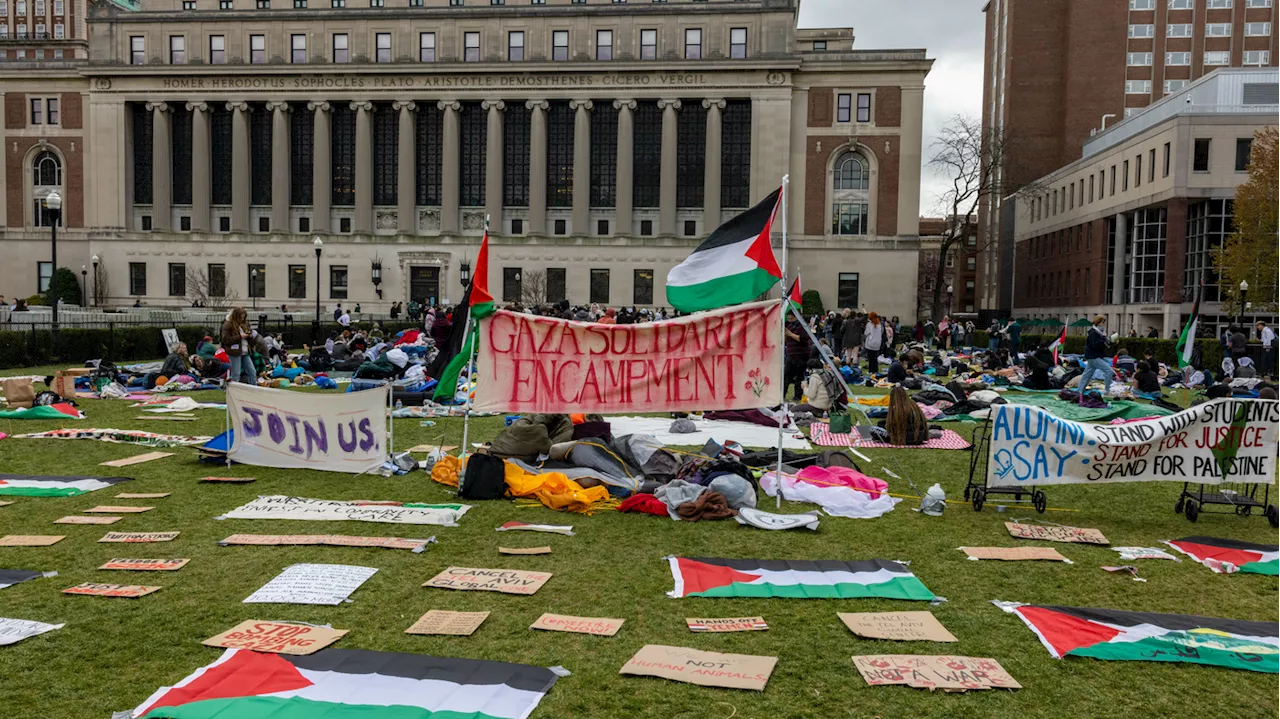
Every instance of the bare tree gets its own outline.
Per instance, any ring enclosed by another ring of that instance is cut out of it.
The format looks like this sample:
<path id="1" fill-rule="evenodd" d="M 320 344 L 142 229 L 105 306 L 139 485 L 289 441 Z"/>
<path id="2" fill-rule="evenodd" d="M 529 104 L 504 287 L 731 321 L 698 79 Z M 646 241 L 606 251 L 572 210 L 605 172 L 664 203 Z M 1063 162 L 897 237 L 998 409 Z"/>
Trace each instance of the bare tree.
<path id="1" fill-rule="evenodd" d="M 233 289 L 226 287 L 225 277 L 221 287 L 214 286 L 204 269 L 188 267 L 186 271 L 185 282 L 186 298 L 193 303 L 199 302 L 201 306 L 222 308 L 233 305 L 238 299 L 238 293 Z"/>
<path id="2" fill-rule="evenodd" d="M 939 205 L 946 223 L 941 239 L 932 290 L 932 318 L 939 321 L 943 304 L 941 295 L 945 287 L 946 258 L 959 243 L 962 248 L 967 237 L 977 233 L 977 214 L 980 204 L 1016 193 L 1021 196 L 1035 194 L 1040 188 L 1039 182 L 1016 185 L 1009 179 L 1026 175 L 1010 167 L 1018 162 L 1017 141 L 1007 130 L 988 130 L 983 128 L 980 120 L 969 116 L 955 115 L 941 131 L 932 146 L 933 154 L 928 163 L 934 172 L 950 180 L 950 188 L 939 197 Z M 970 252 L 981 252 L 998 241 L 983 242 L 979 239 Z"/>
<path id="3" fill-rule="evenodd" d="M 546 272 L 540 270 L 522 271 L 520 290 L 520 301 L 526 307 L 536 307 L 546 302 L 547 294 Z"/>

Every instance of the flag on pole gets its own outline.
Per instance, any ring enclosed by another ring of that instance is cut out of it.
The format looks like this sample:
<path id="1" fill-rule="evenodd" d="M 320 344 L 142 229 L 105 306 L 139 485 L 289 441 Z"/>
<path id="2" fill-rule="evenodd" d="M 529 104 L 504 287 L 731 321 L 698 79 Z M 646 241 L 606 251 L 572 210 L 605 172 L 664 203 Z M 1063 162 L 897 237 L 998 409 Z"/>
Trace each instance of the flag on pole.
<path id="1" fill-rule="evenodd" d="M 459 317 L 460 312 L 455 312 L 453 326 L 449 340 L 428 369 L 434 369 L 439 372 L 438 381 L 433 397 L 436 401 L 452 399 L 457 391 L 457 382 L 463 368 L 471 356 L 479 335 L 478 320 L 493 313 L 495 309 L 494 300 L 489 290 L 488 255 L 489 227 L 487 218 L 485 228 L 473 273 L 458 309 L 466 308 L 468 313 L 465 317 Z"/>
<path id="2" fill-rule="evenodd" d="M 790 304 L 795 310 L 800 311 L 802 308 L 802 293 L 800 277 L 798 272 L 796 277 L 792 284 L 787 296 Z"/>
<path id="3" fill-rule="evenodd" d="M 1066 338 L 1066 326 L 1064 325 L 1061 329 L 1058 337 L 1051 343 L 1050 348 L 1052 352 L 1053 361 L 1055 365 L 1058 363 L 1059 349 L 1061 347 L 1065 344 Z"/>
<path id="4" fill-rule="evenodd" d="M 773 221 L 783 201 L 783 191 L 780 187 L 755 206 L 718 227 L 687 259 L 670 270 L 667 277 L 666 298 L 675 309 L 686 312 L 712 309 L 754 300 L 775 285 L 783 275 L 771 247 L 771 233 Z"/>
<path id="5" fill-rule="evenodd" d="M 1195 344 L 1195 339 L 1198 327 L 1198 323 L 1203 286 L 1202 281 L 1197 289 L 1196 296 L 1190 317 L 1181 334 L 1176 347 L 1176 352 L 1179 369 L 1184 368 L 1190 364 Z"/>

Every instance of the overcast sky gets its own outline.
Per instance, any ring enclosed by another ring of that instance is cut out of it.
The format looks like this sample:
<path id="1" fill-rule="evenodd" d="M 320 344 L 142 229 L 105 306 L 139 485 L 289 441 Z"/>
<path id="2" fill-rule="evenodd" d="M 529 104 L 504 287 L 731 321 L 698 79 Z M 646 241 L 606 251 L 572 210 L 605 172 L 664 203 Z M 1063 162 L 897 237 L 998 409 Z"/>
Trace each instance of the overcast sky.
<path id="1" fill-rule="evenodd" d="M 981 108 L 984 30 L 982 8 L 985 0 L 802 0 L 798 27 L 853 27 L 856 49 L 923 48 L 934 63 L 926 79 L 922 156 L 925 163 L 932 154 L 930 146 L 938 130 L 953 115 L 962 114 L 980 118 Z M 938 199 L 946 183 L 925 167 L 922 173 L 920 208 L 922 215 L 939 216 Z"/>

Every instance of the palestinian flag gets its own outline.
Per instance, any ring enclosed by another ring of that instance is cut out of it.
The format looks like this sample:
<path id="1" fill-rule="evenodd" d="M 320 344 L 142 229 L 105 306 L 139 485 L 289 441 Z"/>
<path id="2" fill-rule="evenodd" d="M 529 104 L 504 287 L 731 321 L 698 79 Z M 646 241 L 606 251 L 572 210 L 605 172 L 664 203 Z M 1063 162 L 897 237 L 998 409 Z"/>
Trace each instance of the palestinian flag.
<path id="1" fill-rule="evenodd" d="M 911 600 L 930 601 L 936 597 L 901 563 L 885 560 L 847 561 L 802 561 L 668 557 L 675 584 L 675 589 L 667 594 L 672 598 L 695 597 L 782 598 L 867 598 L 872 597 Z"/>
<path id="2" fill-rule="evenodd" d="M 1176 347 L 1176 354 L 1179 368 L 1183 368 L 1189 365 L 1194 351 L 1203 287 L 1202 282 L 1197 291 L 1190 317 L 1181 334 Z"/>
<path id="3" fill-rule="evenodd" d="M 1052 352 L 1053 361 L 1055 365 L 1058 363 L 1059 349 L 1065 344 L 1066 338 L 1066 326 L 1064 325 L 1061 329 L 1058 337 L 1051 343 L 1049 348 Z"/>
<path id="4" fill-rule="evenodd" d="M 1184 615 L 1055 606 L 1043 606 L 995 602 L 1005 612 L 1017 614 L 1038 637 L 1053 657 L 1080 656 L 1103 660 L 1183 662 L 1277 674 L 1280 655 L 1280 625 L 1274 622 L 1245 621 Z"/>
<path id="5" fill-rule="evenodd" d="M 754 300 L 778 283 L 783 275 L 773 253 L 771 242 L 772 223 L 783 201 L 783 194 L 781 186 L 755 206 L 719 227 L 684 261 L 670 270 L 667 277 L 666 293 L 668 301 L 675 309 L 686 312 L 712 309 Z"/>
<path id="6" fill-rule="evenodd" d="M 56 572 L 47 573 L 43 572 L 26 570 L 0 569 L 0 589 L 4 589 L 20 583 L 48 576 L 56 576 Z"/>
<path id="7" fill-rule="evenodd" d="M 124 477 L 54 476 L 34 476 L 14 474 L 0 474 L 0 495 L 8 495 L 42 497 L 72 497 L 105 488 L 121 482 L 132 481 L 132 478 Z"/>
<path id="8" fill-rule="evenodd" d="M 174 686 L 159 689 L 132 713 L 134 717 L 149 719 L 399 719 L 526 719 L 558 678 L 550 669 L 519 664 L 360 650 L 324 649 L 311 655 L 297 656 L 228 649 L 217 661 L 199 669 Z"/>
<path id="9" fill-rule="evenodd" d="M 1218 573 L 1251 573 L 1277 576 L 1280 572 L 1280 546 L 1249 543 L 1235 540 L 1201 536 L 1192 536 L 1163 543 Z"/>
<path id="10" fill-rule="evenodd" d="M 802 309 L 802 292 L 800 278 L 798 273 L 796 278 L 792 284 L 787 296 L 790 306 L 798 312 Z"/>
<path id="11" fill-rule="evenodd" d="M 454 320 L 449 339 L 427 370 L 427 375 L 439 380 L 432 398 L 437 401 L 452 400 L 457 392 L 457 383 L 463 368 L 468 362 L 479 339 L 478 320 L 495 312 L 495 301 L 488 289 L 489 226 L 487 219 L 472 278 L 465 291 L 458 309 L 469 308 L 466 320 L 460 317 L 458 312 L 454 312 Z"/>
<path id="12" fill-rule="evenodd" d="M 83 419 L 87 417 L 73 406 L 67 403 L 57 403 L 50 405 L 39 405 L 29 408 L 18 408 L 10 410 L 0 411 L 0 418 L 7 419 L 32 420 L 50 420 Z"/>

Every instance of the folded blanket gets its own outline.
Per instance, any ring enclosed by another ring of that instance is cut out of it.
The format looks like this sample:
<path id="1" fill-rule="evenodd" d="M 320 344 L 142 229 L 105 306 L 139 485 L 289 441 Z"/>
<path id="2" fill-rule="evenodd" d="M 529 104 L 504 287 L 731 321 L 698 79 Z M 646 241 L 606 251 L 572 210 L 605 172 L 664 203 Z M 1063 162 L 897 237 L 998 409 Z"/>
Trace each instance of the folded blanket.
<path id="1" fill-rule="evenodd" d="M 737 515 L 737 511 L 729 507 L 726 498 L 718 492 L 708 491 L 697 497 L 694 501 L 685 503 L 678 506 L 676 511 L 680 519 L 687 521 L 726 519 Z"/>

